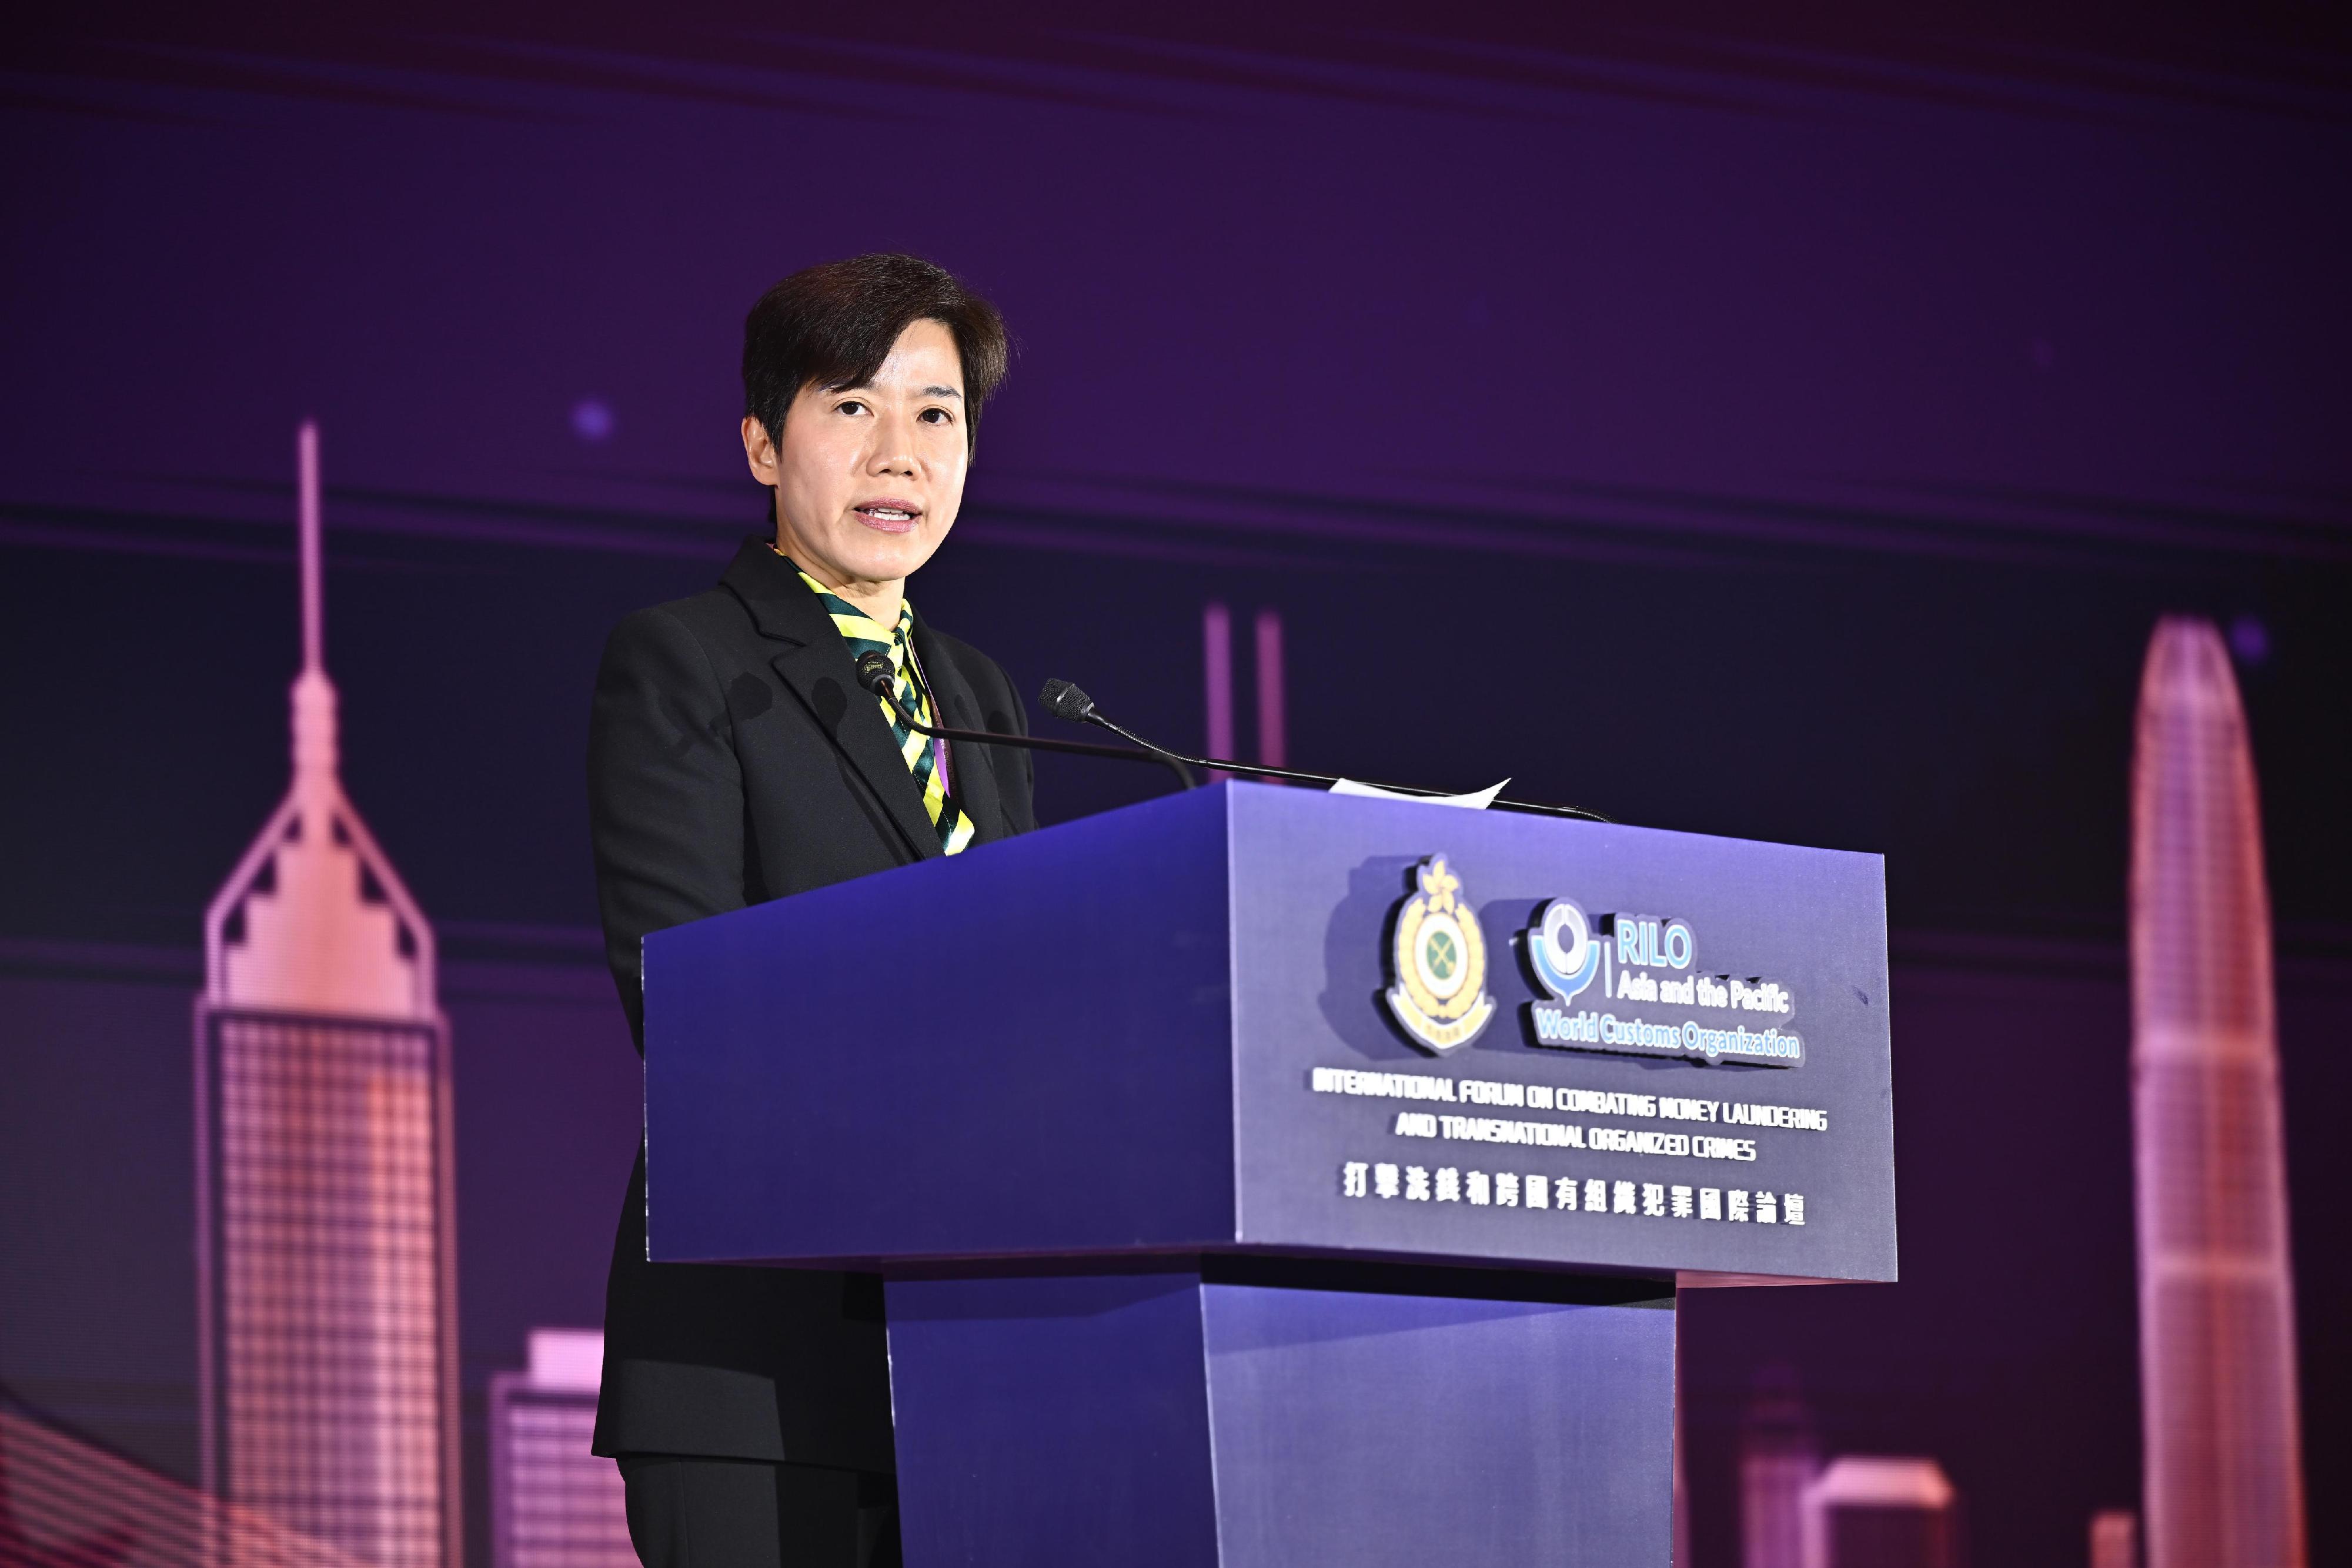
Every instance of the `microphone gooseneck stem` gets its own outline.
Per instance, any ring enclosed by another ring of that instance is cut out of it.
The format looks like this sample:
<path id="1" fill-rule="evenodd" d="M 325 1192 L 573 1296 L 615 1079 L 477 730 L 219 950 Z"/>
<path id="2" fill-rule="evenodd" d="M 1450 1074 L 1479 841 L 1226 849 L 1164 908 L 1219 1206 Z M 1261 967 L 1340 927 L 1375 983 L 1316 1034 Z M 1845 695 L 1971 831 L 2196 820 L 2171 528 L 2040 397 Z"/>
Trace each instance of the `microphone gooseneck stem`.
<path id="1" fill-rule="evenodd" d="M 1155 763 L 1171 768 L 1182 789 L 1195 788 L 1198 781 L 1183 760 L 1149 746 L 1137 749 L 1040 737 L 980 731 L 926 725 L 908 712 L 888 684 L 868 687 L 889 706 L 900 722 L 916 733 L 948 740 L 1008 746 L 1023 749 Z"/>
<path id="2" fill-rule="evenodd" d="M 1242 776 L 1317 785 L 1327 789 L 1342 781 L 1339 777 L 1229 760 L 1200 758 L 1167 751 L 1136 735 L 1104 716 L 1089 701 L 1081 720 L 1108 729 L 1166 761 Z M 1530 814 L 1549 815 L 1601 822 L 1611 821 L 1601 814 L 1572 806 L 1521 801 L 1497 798 L 1490 803 L 1493 808 Z M 1377 789 L 1410 796 L 1440 797 L 1444 792 L 1421 787 L 1358 780 Z"/>

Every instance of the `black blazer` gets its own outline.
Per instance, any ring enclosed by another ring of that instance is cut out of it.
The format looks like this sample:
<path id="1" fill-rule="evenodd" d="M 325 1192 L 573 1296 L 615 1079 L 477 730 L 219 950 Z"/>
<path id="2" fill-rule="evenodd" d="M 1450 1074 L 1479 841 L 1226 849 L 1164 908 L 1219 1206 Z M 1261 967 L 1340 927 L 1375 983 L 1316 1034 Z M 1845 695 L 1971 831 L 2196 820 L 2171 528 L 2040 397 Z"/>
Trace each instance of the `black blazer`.
<path id="1" fill-rule="evenodd" d="M 876 700 L 858 687 L 847 645 L 793 565 L 756 538 L 745 543 L 713 591 L 631 614 L 612 632 L 595 684 L 588 764 L 592 834 L 607 956 L 640 1051 L 643 1048 L 641 940 L 648 932 L 940 854 L 938 838 Z M 646 1261 L 646 1156 L 641 1147 L 622 1211 L 607 1290 L 605 1357 L 593 1451 L 722 1456 L 887 1471 L 894 1467 L 879 1278 L 865 1275 Z M 1026 733 L 1024 707 L 1000 667 L 977 651 L 918 619 L 913 643 L 946 726 Z M 970 744 L 950 747 L 950 781 L 981 843 L 1034 828 L 1029 753 Z"/>

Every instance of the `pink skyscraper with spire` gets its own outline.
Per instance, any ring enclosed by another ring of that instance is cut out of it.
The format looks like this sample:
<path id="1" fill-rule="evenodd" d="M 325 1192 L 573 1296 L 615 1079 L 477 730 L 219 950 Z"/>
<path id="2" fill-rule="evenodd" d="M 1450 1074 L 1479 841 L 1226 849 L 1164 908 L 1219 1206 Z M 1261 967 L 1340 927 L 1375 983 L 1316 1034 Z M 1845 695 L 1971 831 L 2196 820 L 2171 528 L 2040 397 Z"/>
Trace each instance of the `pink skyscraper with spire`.
<path id="1" fill-rule="evenodd" d="M 208 1490 L 374 1568 L 457 1568 L 461 1552 L 448 1031 L 437 1004 L 433 932 L 345 795 L 339 777 L 336 694 L 324 668 L 317 430 L 306 422 L 299 435 L 302 664 L 292 687 L 292 786 L 206 912 L 206 981 L 196 1011 L 200 1373 L 204 1483 Z"/>
<path id="2" fill-rule="evenodd" d="M 2136 1160 L 2147 1561 L 2150 1568 L 2304 1568 L 2305 1554 L 2292 1290 L 2268 904 L 2250 740 L 2228 654 L 2218 631 L 2202 620 L 2166 619 L 2148 648 L 2140 696 L 2134 773 L 2131 892 Z"/>

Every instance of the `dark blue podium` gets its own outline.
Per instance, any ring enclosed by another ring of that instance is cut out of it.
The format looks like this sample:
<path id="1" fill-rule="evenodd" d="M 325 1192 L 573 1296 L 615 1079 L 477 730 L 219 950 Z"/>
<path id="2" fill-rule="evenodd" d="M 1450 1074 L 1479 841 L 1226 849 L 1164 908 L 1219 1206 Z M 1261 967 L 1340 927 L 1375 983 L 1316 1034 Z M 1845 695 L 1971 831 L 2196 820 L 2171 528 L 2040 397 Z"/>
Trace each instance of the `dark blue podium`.
<path id="1" fill-rule="evenodd" d="M 1895 1248 L 1883 869 L 1878 857 L 1227 783 L 654 935 L 646 948 L 649 1243 L 655 1260 L 879 1269 L 886 1287 L 903 1527 L 909 1564 L 1659 1564 L 1670 1561 L 1675 1290 L 1702 1284 L 1893 1280 Z"/>

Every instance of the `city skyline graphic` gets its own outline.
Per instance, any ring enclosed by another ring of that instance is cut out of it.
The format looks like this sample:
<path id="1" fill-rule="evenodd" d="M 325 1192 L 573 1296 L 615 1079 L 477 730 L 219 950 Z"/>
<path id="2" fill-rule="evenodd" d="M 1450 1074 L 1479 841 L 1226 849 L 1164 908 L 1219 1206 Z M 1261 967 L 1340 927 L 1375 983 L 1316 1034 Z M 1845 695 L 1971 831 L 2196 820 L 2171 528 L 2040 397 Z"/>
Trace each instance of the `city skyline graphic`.
<path id="1" fill-rule="evenodd" d="M 2130 921 L 2133 1088 L 2147 1561 L 2148 1568 L 2302 1568 L 2306 1560 L 2293 1298 L 2270 915 L 2251 742 L 2228 648 L 2211 622 L 2173 616 L 2157 627 L 2143 666 L 2133 776 Z"/>
<path id="2" fill-rule="evenodd" d="M 1794 1369 L 1782 1363 L 1759 1369 L 1742 1425 L 1737 1469 L 1741 1522 L 1740 1568 L 1802 1568 L 1804 1543 L 1803 1504 L 1805 1491 L 1822 1468 L 1821 1446 Z"/>
<path id="3" fill-rule="evenodd" d="M 591 1453 L 604 1354 L 602 1330 L 534 1328 L 528 1333 L 526 1366 L 492 1375 L 488 1392 L 488 1437 L 492 1498 L 491 1568 L 635 1568 L 637 1561 L 627 1533 L 624 1484 L 614 1462 Z"/>
<path id="4" fill-rule="evenodd" d="M 434 932 L 343 790 L 338 764 L 336 691 L 325 670 L 318 431 L 307 422 L 298 434 L 301 664 L 292 687 L 292 779 L 289 791 L 209 906 L 195 1032 L 200 1456 L 203 1489 L 374 1568 L 456 1568 L 462 1555 L 449 1040 L 436 993 Z"/>
<path id="5" fill-rule="evenodd" d="M 0 1510 L 27 1545 L 79 1562 L 299 1562 L 392 1568 L 455 1568 L 462 1561 L 449 1030 L 441 1006 L 435 930 L 343 790 L 335 687 L 325 665 L 318 431 L 298 434 L 301 656 L 291 689 L 291 783 L 207 910 L 195 1034 L 201 1481 L 186 1493 L 21 1412 L 0 1420 Z M 2155 628 L 2142 670 L 2130 789 L 2130 1059 L 2145 1469 L 2137 1509 L 2103 1508 L 2085 1521 L 2095 1568 L 2301 1568 L 2308 1561 L 2270 906 L 2253 758 L 2231 645 L 2210 622 L 2168 617 Z M 1767 1364 L 1739 1431 L 1739 1558 L 1750 1568 L 1958 1563 L 1964 1555 L 1960 1463 L 1838 1451 L 1787 1369 Z M 595 1396 L 586 1332 L 533 1331 L 531 1368 L 490 1378 L 486 1508 L 491 1563 L 629 1562 L 616 1475 L 585 1450 Z M 1259 699 L 1279 653 L 1279 621 L 1259 613 Z"/>

